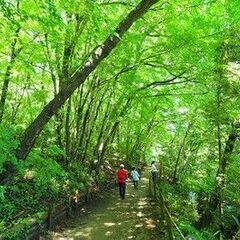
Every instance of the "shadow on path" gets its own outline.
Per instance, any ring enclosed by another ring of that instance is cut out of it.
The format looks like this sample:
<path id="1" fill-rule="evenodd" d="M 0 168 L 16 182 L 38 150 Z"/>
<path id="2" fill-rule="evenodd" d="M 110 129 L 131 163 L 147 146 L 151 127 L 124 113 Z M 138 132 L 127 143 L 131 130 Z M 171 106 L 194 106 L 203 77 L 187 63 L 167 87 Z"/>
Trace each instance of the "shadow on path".
<path id="1" fill-rule="evenodd" d="M 51 240 L 75 240 L 79 239 L 86 240 L 103 240 L 107 239 L 116 240 L 134 239 L 141 240 L 145 240 L 158 239 L 156 233 L 156 222 L 152 217 L 151 200 L 147 197 L 148 189 L 148 178 L 143 177 L 140 182 L 138 190 L 133 188 L 132 183 L 129 181 L 127 185 L 126 193 L 126 197 L 124 200 L 120 200 L 118 194 L 118 189 L 116 188 L 115 192 L 109 195 L 99 202 L 96 202 L 87 209 L 81 209 L 86 212 L 84 215 L 71 220 L 67 221 L 65 229 L 58 231 L 56 230 L 51 233 Z"/>

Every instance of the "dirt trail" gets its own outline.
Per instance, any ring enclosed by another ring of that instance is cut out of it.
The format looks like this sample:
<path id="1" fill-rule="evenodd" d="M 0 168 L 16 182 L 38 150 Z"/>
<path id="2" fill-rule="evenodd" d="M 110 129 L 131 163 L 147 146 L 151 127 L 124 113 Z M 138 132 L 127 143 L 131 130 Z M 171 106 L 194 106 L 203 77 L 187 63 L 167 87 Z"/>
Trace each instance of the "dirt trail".
<path id="1" fill-rule="evenodd" d="M 144 240 L 159 239 L 156 234 L 156 223 L 152 217 L 151 200 L 147 197 L 148 189 L 148 178 L 144 177 L 140 180 L 139 189 L 134 189 L 131 182 L 127 182 L 126 197 L 124 200 L 119 200 L 118 189 L 117 189 L 109 196 L 85 209 L 86 214 L 70 221 L 66 223 L 67 225 L 64 230 L 52 232 L 52 240 L 78 240 L 76 239 L 83 240 L 124 240 L 131 239 Z"/>

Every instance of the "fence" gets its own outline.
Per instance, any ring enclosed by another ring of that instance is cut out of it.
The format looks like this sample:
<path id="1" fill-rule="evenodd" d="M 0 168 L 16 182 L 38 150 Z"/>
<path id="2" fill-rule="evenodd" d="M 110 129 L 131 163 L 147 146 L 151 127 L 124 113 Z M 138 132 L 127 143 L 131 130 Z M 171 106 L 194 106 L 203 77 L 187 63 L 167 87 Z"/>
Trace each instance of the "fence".
<path id="1" fill-rule="evenodd" d="M 165 199 L 162 193 L 161 186 L 161 175 L 160 177 L 154 178 L 150 177 L 149 180 L 149 195 L 155 200 L 159 207 L 160 211 L 160 216 L 162 224 L 163 224 L 164 220 L 166 221 L 166 227 L 167 239 L 169 240 L 173 240 L 175 239 L 174 232 L 174 227 L 176 228 L 180 235 L 181 239 L 183 239 L 185 240 L 185 238 L 181 231 L 177 225 L 174 221 L 171 215 L 169 210 Z"/>

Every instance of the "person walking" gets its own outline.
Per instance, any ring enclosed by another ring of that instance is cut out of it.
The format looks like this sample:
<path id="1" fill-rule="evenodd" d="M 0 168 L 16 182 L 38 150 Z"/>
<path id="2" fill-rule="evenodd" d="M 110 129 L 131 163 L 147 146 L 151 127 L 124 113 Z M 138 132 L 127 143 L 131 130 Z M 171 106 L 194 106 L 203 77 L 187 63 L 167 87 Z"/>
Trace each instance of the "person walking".
<path id="1" fill-rule="evenodd" d="M 133 167 L 131 172 L 131 176 L 133 181 L 134 187 L 136 189 L 138 189 L 138 184 L 140 177 L 140 176 L 138 172 L 135 167 Z"/>
<path id="2" fill-rule="evenodd" d="M 121 163 L 120 168 L 117 172 L 117 179 L 119 187 L 119 191 L 120 197 L 122 200 L 125 198 L 126 186 L 126 182 L 128 177 L 128 173 L 127 170 L 124 169 L 124 165 L 122 164 Z"/>
<path id="3" fill-rule="evenodd" d="M 151 165 L 151 169 L 152 179 L 154 183 L 156 183 L 158 178 L 158 170 L 155 164 L 155 161 L 152 161 Z"/>

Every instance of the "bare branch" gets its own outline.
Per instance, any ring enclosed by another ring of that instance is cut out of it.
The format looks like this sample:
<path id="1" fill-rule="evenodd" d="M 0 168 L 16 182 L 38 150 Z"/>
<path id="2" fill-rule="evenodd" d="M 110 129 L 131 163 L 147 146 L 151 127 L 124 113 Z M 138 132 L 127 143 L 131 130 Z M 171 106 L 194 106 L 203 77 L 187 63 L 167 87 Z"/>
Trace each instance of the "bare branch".
<path id="1" fill-rule="evenodd" d="M 173 78 L 162 81 L 156 81 L 149 84 L 143 87 L 139 88 L 139 90 L 143 90 L 145 89 L 153 86 L 154 87 L 161 85 L 165 85 L 170 84 L 176 79 L 179 78 L 184 74 L 185 74 L 186 71 L 183 71 L 183 72 L 179 74 L 174 76 Z M 178 82 L 175 82 L 176 85 Z"/>

